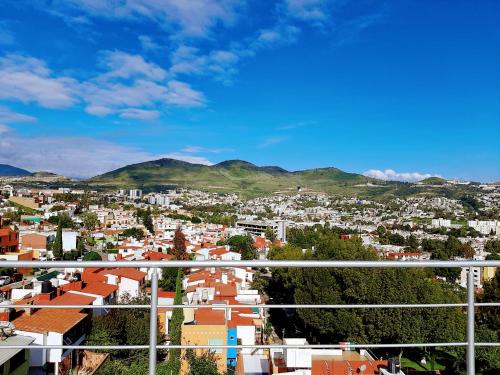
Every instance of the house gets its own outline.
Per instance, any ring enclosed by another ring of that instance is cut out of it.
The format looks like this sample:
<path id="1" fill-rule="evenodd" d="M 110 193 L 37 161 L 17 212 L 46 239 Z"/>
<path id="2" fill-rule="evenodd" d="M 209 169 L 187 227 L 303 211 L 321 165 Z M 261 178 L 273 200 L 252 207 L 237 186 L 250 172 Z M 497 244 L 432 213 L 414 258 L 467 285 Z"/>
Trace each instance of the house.
<path id="1" fill-rule="evenodd" d="M 19 251 L 19 231 L 15 230 L 10 227 L 0 228 L 0 255 L 8 253 L 15 253 Z"/>
<path id="2" fill-rule="evenodd" d="M 82 281 L 87 283 L 98 282 L 105 283 L 118 286 L 118 301 L 128 297 L 131 298 L 139 297 L 142 292 L 145 283 L 146 273 L 134 268 L 115 268 L 111 269 L 103 268 L 86 268 L 82 274 Z"/>
<path id="3" fill-rule="evenodd" d="M 182 345 L 227 345 L 227 330 L 226 319 L 224 310 L 206 309 L 196 309 L 194 316 L 194 322 L 191 324 L 186 324 L 182 325 L 181 342 Z M 218 372 L 225 372 L 227 368 L 227 349 L 221 348 L 209 349 L 215 356 L 217 363 Z M 187 375 L 189 372 L 187 361 L 182 359 L 180 375 Z M 208 350 L 206 349 L 196 349 L 195 354 L 200 355 Z"/>
<path id="4" fill-rule="evenodd" d="M 61 309 L 53 308 L 51 309 L 28 309 L 20 316 L 13 320 L 17 334 L 33 338 L 34 340 L 33 345 L 80 345 L 85 339 L 89 326 L 90 314 L 82 313 L 80 309 Z M 78 362 L 80 357 L 78 349 L 68 349 L 63 351 L 62 349 L 32 349 L 29 361 L 31 368 L 46 368 L 46 372 L 59 374 L 64 369 L 71 369 L 80 364 Z M 51 303 L 47 301 L 47 304 L 68 304 L 81 305 L 89 304 L 89 298 L 85 296 L 78 298 L 71 296 Z"/>
<path id="5" fill-rule="evenodd" d="M 12 335 L 3 340 L 0 340 L 0 375 L 26 375 L 29 371 L 29 362 L 30 350 L 26 349 L 7 349 L 1 347 L 5 346 L 13 346 L 17 345 L 22 346 L 30 345 L 34 342 L 34 338 L 20 335 Z"/>

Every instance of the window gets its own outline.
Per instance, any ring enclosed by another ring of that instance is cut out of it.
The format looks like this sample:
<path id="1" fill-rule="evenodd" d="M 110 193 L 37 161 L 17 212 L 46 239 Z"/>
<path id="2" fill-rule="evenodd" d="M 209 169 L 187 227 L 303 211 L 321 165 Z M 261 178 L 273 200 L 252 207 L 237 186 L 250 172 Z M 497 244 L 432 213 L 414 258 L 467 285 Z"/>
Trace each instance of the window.
<path id="1" fill-rule="evenodd" d="M 223 342 L 223 340 L 218 338 L 211 338 L 213 339 L 208 339 L 208 345 L 224 345 Z M 209 349 L 210 352 L 217 353 L 222 353 L 222 348 L 216 348 L 212 349 Z"/>

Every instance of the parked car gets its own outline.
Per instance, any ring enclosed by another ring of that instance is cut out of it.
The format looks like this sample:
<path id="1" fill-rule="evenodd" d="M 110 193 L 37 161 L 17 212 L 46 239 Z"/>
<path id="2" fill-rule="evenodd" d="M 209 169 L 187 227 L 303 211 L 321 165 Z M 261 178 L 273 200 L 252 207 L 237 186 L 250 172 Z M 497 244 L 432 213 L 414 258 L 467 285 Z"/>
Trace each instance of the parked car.
<path id="1" fill-rule="evenodd" d="M 11 278 L 8 276 L 0 276 L 0 286 L 2 286 L 7 285 L 11 283 Z"/>

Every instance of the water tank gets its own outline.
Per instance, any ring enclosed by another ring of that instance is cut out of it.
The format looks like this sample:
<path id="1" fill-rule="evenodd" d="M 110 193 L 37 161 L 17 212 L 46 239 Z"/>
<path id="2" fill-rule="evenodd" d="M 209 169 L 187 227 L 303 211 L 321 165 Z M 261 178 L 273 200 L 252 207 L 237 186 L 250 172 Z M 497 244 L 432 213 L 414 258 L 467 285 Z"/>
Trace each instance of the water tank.
<path id="1" fill-rule="evenodd" d="M 51 293 L 52 291 L 52 283 L 50 281 L 46 280 L 41 283 L 41 293 Z"/>
<path id="2" fill-rule="evenodd" d="M 9 312 L 13 309 L 7 308 L 1 306 L 6 305 L 12 304 L 12 301 L 8 300 L 3 300 L 5 301 L 0 302 L 0 312 Z"/>
<path id="3" fill-rule="evenodd" d="M 74 273 L 73 278 L 74 276 L 75 281 L 81 281 L 81 273 Z"/>

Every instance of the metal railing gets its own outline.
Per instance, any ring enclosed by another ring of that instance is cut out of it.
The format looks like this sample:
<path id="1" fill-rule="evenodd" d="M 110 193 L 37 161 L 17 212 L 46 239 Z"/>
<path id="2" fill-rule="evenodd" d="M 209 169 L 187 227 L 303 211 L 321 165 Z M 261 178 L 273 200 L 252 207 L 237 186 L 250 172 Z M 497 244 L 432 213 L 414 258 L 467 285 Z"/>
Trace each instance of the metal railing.
<path id="1" fill-rule="evenodd" d="M 473 267 L 500 267 L 500 261 L 350 261 L 260 261 L 91 261 L 87 262 L 73 261 L 0 261 L 0 267 L 39 268 L 154 268 L 151 277 L 151 305 L 41 305 L 2 304 L 2 308 L 61 308 L 101 309 L 142 308 L 150 308 L 150 340 L 148 345 L 14 345 L 2 346 L 3 349 L 78 349 L 101 350 L 122 349 L 126 350 L 149 349 L 149 375 L 156 374 L 157 349 L 246 349 L 321 348 L 336 349 L 345 348 L 346 344 L 342 345 L 317 344 L 312 345 L 157 345 L 157 308 L 213 308 L 224 309 L 241 307 L 274 309 L 279 308 L 314 309 L 371 309 L 400 308 L 441 308 L 466 307 L 467 317 L 466 342 L 408 343 L 374 344 L 349 344 L 349 348 L 405 348 L 428 347 L 467 347 L 467 375 L 475 375 L 475 347 L 493 347 L 500 346 L 500 342 L 475 342 L 475 307 L 499 307 L 500 302 L 475 303 Z M 233 267 L 272 268 L 437 268 L 468 268 L 467 285 L 467 303 L 401 304 L 361 304 L 357 305 L 329 304 L 296 304 L 292 305 L 260 304 L 243 304 L 235 305 L 227 304 L 205 305 L 158 305 L 158 268 L 230 268 Z"/>

